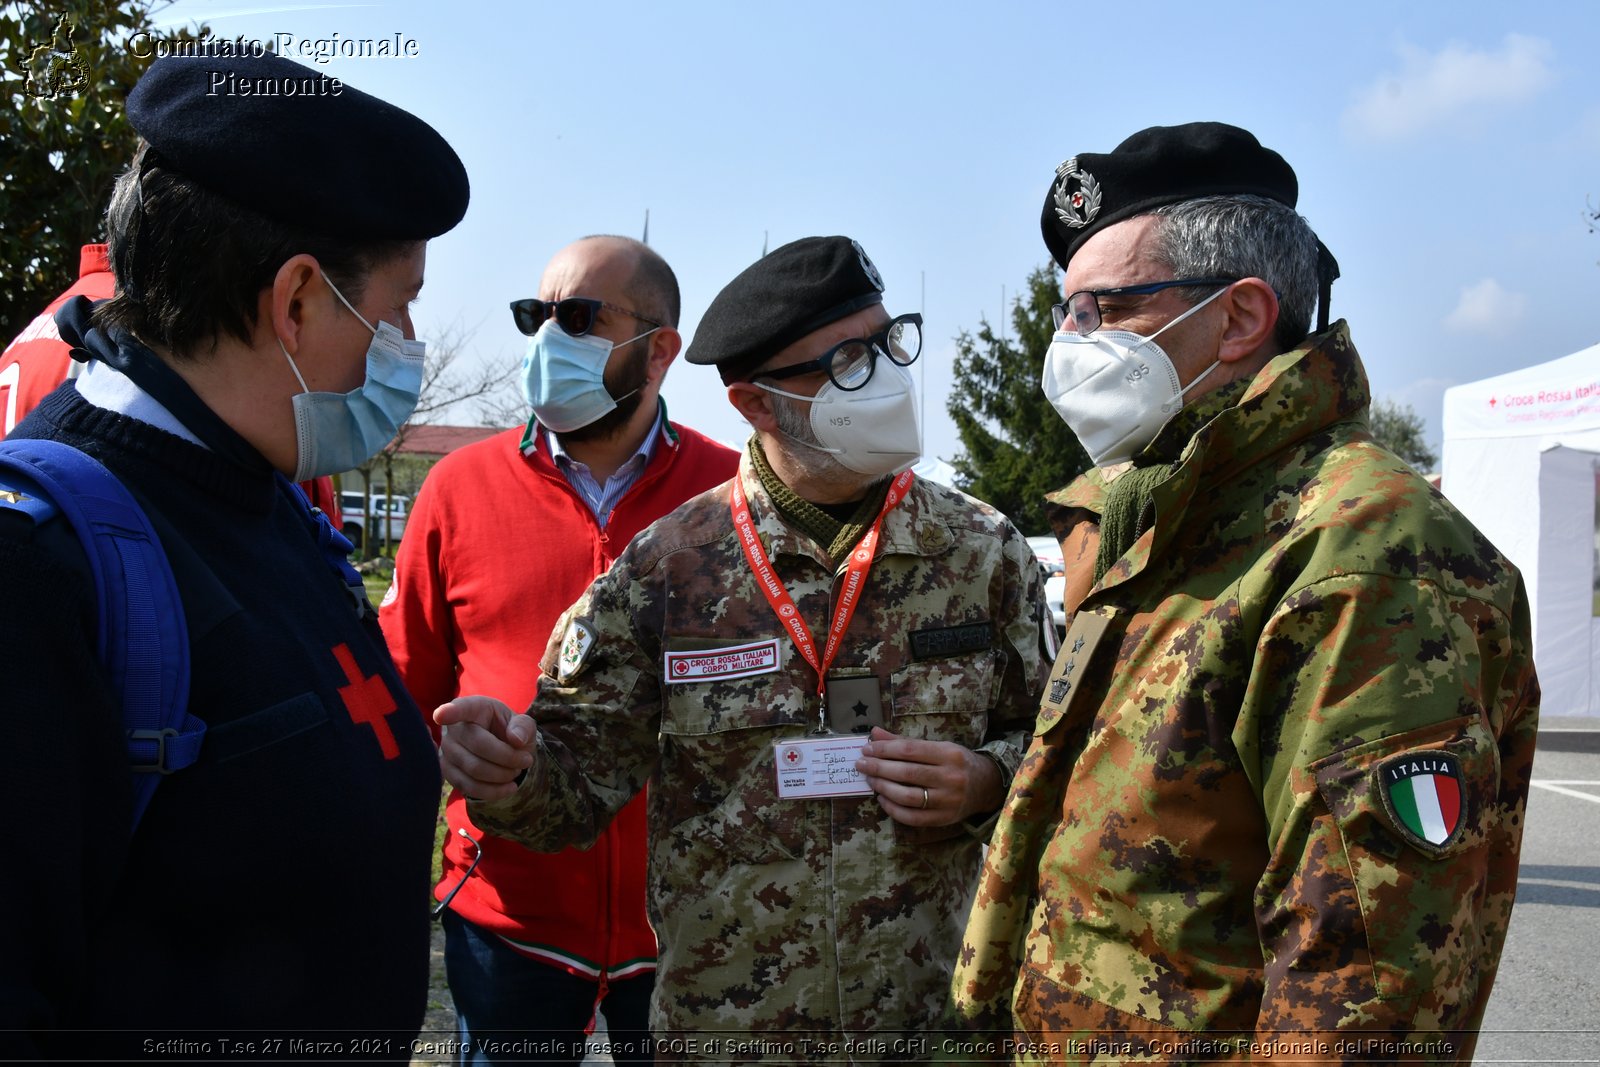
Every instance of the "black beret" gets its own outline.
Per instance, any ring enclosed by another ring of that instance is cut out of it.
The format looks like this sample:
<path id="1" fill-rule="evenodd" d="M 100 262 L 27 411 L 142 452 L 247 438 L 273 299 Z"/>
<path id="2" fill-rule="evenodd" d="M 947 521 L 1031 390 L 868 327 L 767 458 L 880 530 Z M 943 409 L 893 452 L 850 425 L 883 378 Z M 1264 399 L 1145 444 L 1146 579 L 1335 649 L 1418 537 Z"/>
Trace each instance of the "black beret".
<path id="1" fill-rule="evenodd" d="M 746 268 L 715 297 L 700 322 L 685 357 L 692 364 L 717 366 L 724 382 L 735 381 L 798 339 L 871 305 L 882 303 L 883 279 L 859 243 L 844 236 L 806 237 L 779 247 Z"/>
<path id="2" fill-rule="evenodd" d="M 1060 164 L 1045 198 L 1041 221 L 1044 240 L 1054 259 L 1063 269 L 1088 237 L 1112 224 L 1168 204 L 1214 195 L 1253 194 L 1295 207 L 1299 190 L 1294 172 L 1279 154 L 1263 147 L 1250 132 L 1223 123 L 1203 122 L 1169 127 L 1152 127 L 1131 135 L 1108 154 L 1081 154 Z"/>
<path id="3" fill-rule="evenodd" d="M 129 122 L 157 154 L 154 162 L 269 218 L 328 236 L 376 240 L 423 240 L 446 232 L 463 218 L 469 199 L 468 177 L 458 156 L 436 130 L 412 114 L 290 60 L 268 53 L 259 56 L 158 58 L 126 98 Z"/>

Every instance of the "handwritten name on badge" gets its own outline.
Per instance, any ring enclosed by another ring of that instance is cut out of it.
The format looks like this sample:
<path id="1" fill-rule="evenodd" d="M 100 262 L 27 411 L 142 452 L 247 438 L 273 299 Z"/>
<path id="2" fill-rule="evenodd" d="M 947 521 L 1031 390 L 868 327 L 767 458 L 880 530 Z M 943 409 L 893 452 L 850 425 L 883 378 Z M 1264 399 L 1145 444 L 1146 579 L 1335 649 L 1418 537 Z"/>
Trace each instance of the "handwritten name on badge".
<path id="1" fill-rule="evenodd" d="M 665 654 L 664 681 L 669 685 L 715 680 L 733 679 L 773 672 L 779 670 L 778 639 L 774 638 L 757 642 L 708 650 L 684 651 L 670 651 Z"/>
<path id="2" fill-rule="evenodd" d="M 789 739 L 775 743 L 777 785 L 779 798 L 821 798 L 871 795 L 872 790 L 855 766 L 863 747 L 869 740 L 868 736 L 836 734 L 821 737 Z"/>

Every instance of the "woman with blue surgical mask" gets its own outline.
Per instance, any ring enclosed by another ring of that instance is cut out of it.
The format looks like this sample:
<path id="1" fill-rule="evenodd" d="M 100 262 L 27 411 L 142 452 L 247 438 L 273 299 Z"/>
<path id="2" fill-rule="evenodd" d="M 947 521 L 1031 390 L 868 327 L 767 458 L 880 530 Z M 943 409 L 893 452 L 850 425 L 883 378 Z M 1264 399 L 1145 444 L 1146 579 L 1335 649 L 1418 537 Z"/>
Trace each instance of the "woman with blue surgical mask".
<path id="1" fill-rule="evenodd" d="M 48 513 L 0 514 L 0 569 L 9 583 L 0 664 L 9 706 L 35 710 L 11 723 L 29 771 L 0 785 L 18 827 L 49 825 L 75 858 L 38 883 L 16 882 L 6 903 L 29 917 L 6 943 L 0 1029 L 20 1059 L 122 1058 L 136 1052 L 137 1031 L 256 1031 L 408 1045 L 422 1025 L 431 959 L 426 897 L 441 782 L 435 742 L 392 657 L 345 540 L 290 480 L 335 473 L 361 489 L 357 467 L 390 443 L 417 403 L 423 355 L 407 310 L 422 286 L 427 242 L 461 221 L 470 201 L 467 173 L 448 143 L 418 116 L 272 53 L 155 58 L 127 98 L 124 113 L 141 140 L 112 192 L 105 222 L 116 293 L 107 301 L 67 301 L 55 321 L 86 373 L 50 394 L 6 439 L 84 468 L 91 461 L 128 492 L 117 513 L 118 555 Z M 96 578 L 127 590 L 121 601 L 98 595 Z"/>
<path id="2" fill-rule="evenodd" d="M 414 411 L 420 395 L 426 343 L 405 338 L 399 329 L 387 321 L 367 322 L 325 274 L 321 275 L 335 296 L 374 335 L 367 349 L 364 379 L 360 386 L 347 392 L 312 391 L 280 339 L 279 345 L 303 391 L 293 397 L 298 460 L 293 479 L 299 481 L 353 469 L 384 448 Z"/>

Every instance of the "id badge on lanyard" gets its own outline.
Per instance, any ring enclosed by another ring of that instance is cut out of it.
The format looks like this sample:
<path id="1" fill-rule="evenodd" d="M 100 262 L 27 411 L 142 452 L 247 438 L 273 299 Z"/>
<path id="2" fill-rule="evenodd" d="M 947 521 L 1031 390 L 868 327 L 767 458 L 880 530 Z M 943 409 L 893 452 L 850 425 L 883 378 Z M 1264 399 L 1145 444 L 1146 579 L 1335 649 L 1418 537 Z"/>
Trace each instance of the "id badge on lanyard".
<path id="1" fill-rule="evenodd" d="M 748 562 L 773 611 L 817 677 L 818 723 L 812 737 L 775 742 L 778 793 L 781 798 L 867 795 L 872 791 L 853 766 L 869 737 L 872 708 L 881 724 L 882 713 L 876 678 L 842 677 L 829 680 L 828 673 L 859 602 L 874 559 L 884 517 L 906 496 L 913 481 L 912 470 L 900 474 L 890 486 L 878 518 L 850 554 L 843 588 L 831 620 L 826 644 L 819 654 L 816 642 L 760 542 L 739 477 L 733 480 L 730 497 L 733 521 Z M 835 734 L 830 726 L 830 707 L 838 700 L 853 714 L 857 704 L 863 705 L 862 717 L 869 721 L 868 733 Z M 872 701 L 867 700 L 869 680 Z"/>

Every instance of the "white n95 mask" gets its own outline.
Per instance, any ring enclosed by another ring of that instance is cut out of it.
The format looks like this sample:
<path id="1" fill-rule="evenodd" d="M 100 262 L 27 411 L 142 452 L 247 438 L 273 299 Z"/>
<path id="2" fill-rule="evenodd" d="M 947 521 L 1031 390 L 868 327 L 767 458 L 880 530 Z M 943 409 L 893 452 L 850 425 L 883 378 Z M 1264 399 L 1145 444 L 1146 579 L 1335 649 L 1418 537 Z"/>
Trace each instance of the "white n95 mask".
<path id="1" fill-rule="evenodd" d="M 1057 332 L 1052 339 L 1044 364 L 1041 386 L 1046 398 L 1075 434 L 1097 467 L 1128 461 L 1155 438 L 1161 429 L 1181 408 L 1184 395 L 1220 365 L 1220 360 L 1212 363 L 1186 387 L 1181 386 L 1176 368 L 1154 338 L 1200 310 L 1226 290 L 1222 289 L 1193 306 L 1148 337 L 1127 331 L 1099 330 L 1087 336 L 1071 332 Z"/>
<path id="2" fill-rule="evenodd" d="M 810 428 L 817 439 L 815 443 L 793 438 L 800 444 L 831 454 L 845 468 L 871 477 L 901 472 L 916 463 L 922 453 L 920 422 L 914 396 L 914 382 L 906 369 L 879 355 L 872 378 L 858 390 L 842 390 L 830 380 L 814 396 L 792 393 L 758 381 L 752 383 L 774 394 L 810 403 Z"/>

